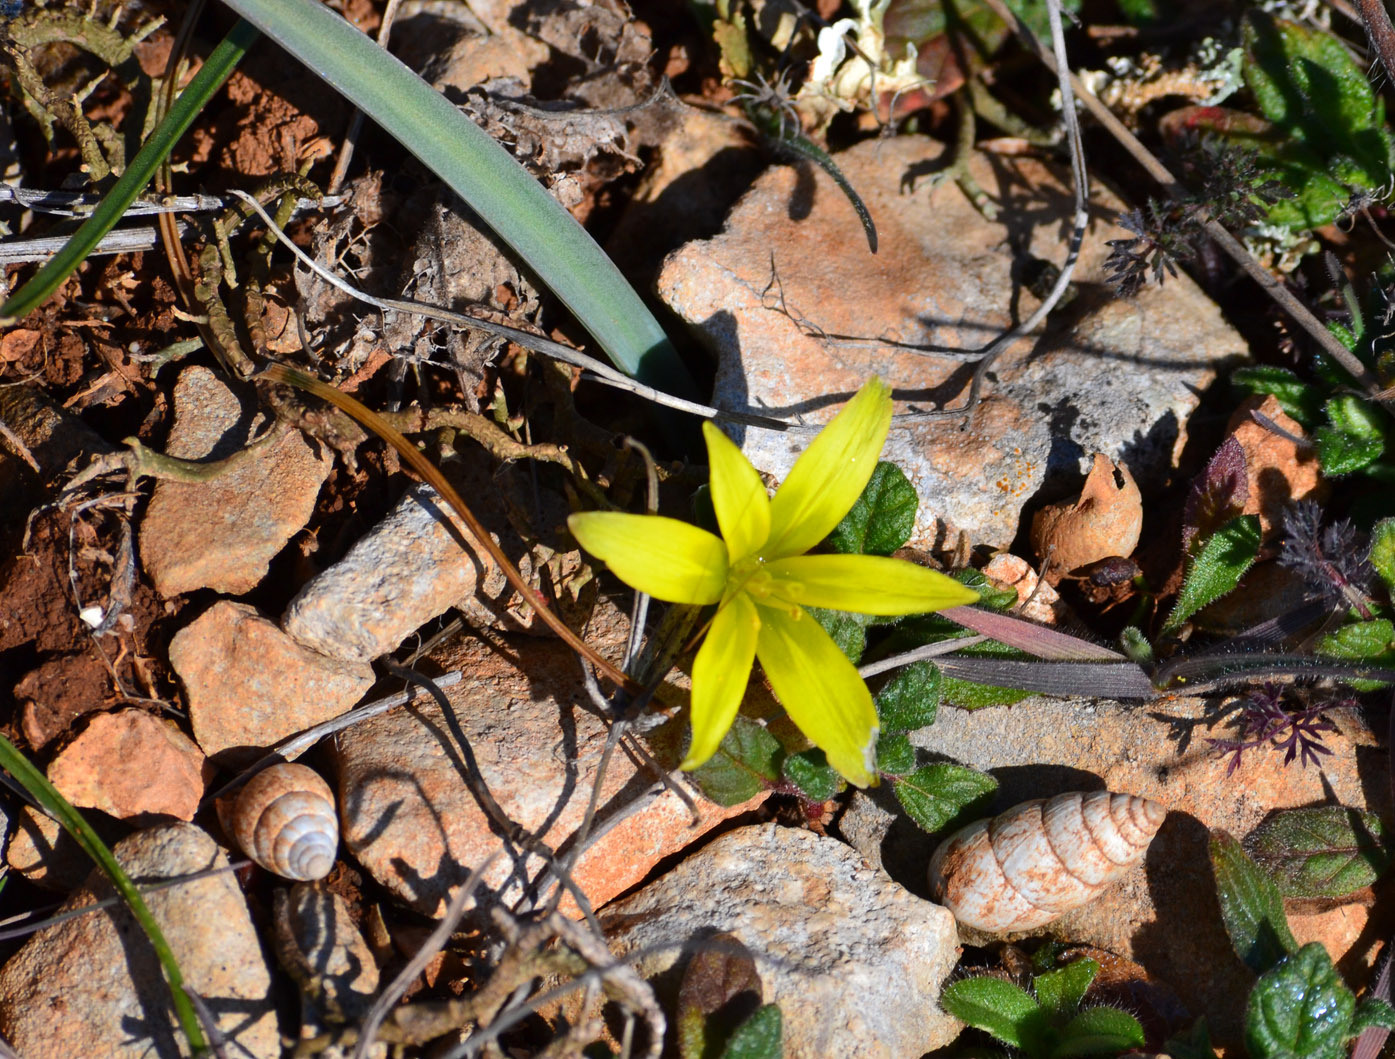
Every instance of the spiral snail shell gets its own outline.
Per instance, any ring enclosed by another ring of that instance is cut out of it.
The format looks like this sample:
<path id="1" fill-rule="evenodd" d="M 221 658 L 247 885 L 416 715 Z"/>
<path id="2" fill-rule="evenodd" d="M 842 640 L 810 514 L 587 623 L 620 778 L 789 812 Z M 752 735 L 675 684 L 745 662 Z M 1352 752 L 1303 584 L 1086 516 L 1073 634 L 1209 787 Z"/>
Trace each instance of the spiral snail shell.
<path id="1" fill-rule="evenodd" d="M 1104 791 L 1067 793 L 1022 803 L 997 816 L 970 824 L 942 842 L 930 860 L 929 879 L 932 897 L 947 907 L 962 924 L 987 932 L 1021 931 L 1038 927 L 1091 900 L 1127 869 L 1141 860 L 1167 812 L 1163 806 L 1149 799 Z"/>
<path id="2" fill-rule="evenodd" d="M 332 791 L 314 770 L 298 764 L 284 763 L 268 767 L 256 775 L 239 791 L 231 812 L 230 828 L 233 839 L 253 861 L 279 876 L 299 880 L 313 880 L 325 877 L 333 867 L 338 845 L 338 823 Z"/>

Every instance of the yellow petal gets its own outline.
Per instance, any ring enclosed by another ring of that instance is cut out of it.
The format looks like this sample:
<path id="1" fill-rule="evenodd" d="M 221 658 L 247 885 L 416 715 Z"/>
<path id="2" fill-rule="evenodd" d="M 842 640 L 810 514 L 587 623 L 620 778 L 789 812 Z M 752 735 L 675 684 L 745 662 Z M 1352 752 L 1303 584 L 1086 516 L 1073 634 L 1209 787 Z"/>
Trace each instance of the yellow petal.
<path id="1" fill-rule="evenodd" d="M 820 554 L 796 556 L 767 563 L 762 569 L 771 576 L 771 593 L 793 603 L 884 616 L 893 616 L 920 613 L 977 602 L 979 594 L 945 575 L 905 560 L 873 556 Z"/>
<path id="2" fill-rule="evenodd" d="M 770 539 L 762 552 L 768 559 L 803 554 L 829 534 L 852 507 L 869 480 L 889 431 L 892 408 L 889 387 L 873 376 L 814 439 L 795 464 L 771 501 Z"/>
<path id="3" fill-rule="evenodd" d="M 770 524 L 770 501 L 758 473 L 736 444 L 727 437 L 717 426 L 709 421 L 703 423 L 703 434 L 706 441 L 710 468 L 710 488 L 716 516 L 732 563 L 753 553 L 766 542 Z"/>
<path id="4" fill-rule="evenodd" d="M 738 593 L 719 609 L 693 664 L 691 705 L 692 739 L 687 756 L 680 767 L 686 770 L 697 768 L 709 759 L 716 750 L 732 724 L 747 687 L 755 653 L 760 621 L 753 603 L 745 593 Z"/>
<path id="5" fill-rule="evenodd" d="M 658 599 L 674 603 L 705 604 L 719 601 L 727 579 L 727 552 L 723 540 L 701 528 L 667 517 L 611 512 L 588 512 L 570 515 L 567 523 L 571 533 L 586 551 L 605 562 L 622 581 Z"/>
<path id="6" fill-rule="evenodd" d="M 875 784 L 874 754 L 878 728 L 877 715 L 868 689 L 852 664 L 813 617 L 796 609 L 794 616 L 781 609 L 757 606 L 760 624 L 756 653 L 776 695 L 792 720 L 814 744 L 824 750 L 830 765 L 857 787 Z"/>

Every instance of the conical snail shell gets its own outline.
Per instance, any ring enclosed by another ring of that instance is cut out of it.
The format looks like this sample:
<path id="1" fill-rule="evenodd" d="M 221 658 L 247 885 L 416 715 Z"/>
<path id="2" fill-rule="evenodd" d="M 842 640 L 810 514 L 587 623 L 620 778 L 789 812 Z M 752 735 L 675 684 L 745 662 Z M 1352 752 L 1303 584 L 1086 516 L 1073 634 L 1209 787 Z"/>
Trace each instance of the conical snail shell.
<path id="1" fill-rule="evenodd" d="M 338 823 L 332 791 L 318 774 L 304 765 L 284 763 L 268 767 L 248 781 L 236 798 L 231 815 L 232 838 L 253 861 L 277 875 L 296 880 L 313 880 L 325 877 L 333 866 L 338 846 Z"/>
<path id="2" fill-rule="evenodd" d="M 929 866 L 930 893 L 963 924 L 989 933 L 1034 929 L 1091 900 L 1123 872 L 1141 860 L 1167 812 L 1161 804 L 1142 797 L 1099 791 L 1065 793 L 1050 799 L 1025 802 L 993 818 L 973 823 L 950 836 L 936 849 Z"/>

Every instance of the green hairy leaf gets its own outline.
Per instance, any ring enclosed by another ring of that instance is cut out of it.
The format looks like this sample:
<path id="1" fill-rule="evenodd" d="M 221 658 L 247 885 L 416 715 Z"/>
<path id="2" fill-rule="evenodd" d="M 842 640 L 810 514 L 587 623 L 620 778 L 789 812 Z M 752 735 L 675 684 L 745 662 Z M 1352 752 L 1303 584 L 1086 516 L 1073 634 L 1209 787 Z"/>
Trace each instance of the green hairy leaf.
<path id="1" fill-rule="evenodd" d="M 900 468 L 890 462 L 880 461 L 858 500 L 830 535 L 826 543 L 836 552 L 879 555 L 889 555 L 908 540 L 913 529 L 920 498 Z"/>
<path id="2" fill-rule="evenodd" d="M 1313 942 L 1287 957 L 1262 976 L 1256 984 L 1247 1003 L 1245 1035 L 1247 1052 L 1252 1059 L 1342 1059 L 1356 1008 L 1355 998 L 1339 977 L 1322 943 Z"/>
<path id="3" fill-rule="evenodd" d="M 739 714 L 713 757 L 691 774 L 708 798 L 723 806 L 735 805 L 750 799 L 762 791 L 778 784 L 781 774 L 778 762 L 783 753 L 779 743 L 762 725 Z"/>
<path id="4" fill-rule="evenodd" d="M 874 699 L 883 734 L 917 731 L 934 723 L 940 695 L 941 673 L 932 663 L 921 661 L 902 667 L 882 688 Z"/>
<path id="5" fill-rule="evenodd" d="M 1128 1049 L 1142 1048 L 1145 1043 L 1145 1034 L 1138 1020 L 1125 1011 L 1106 1007 L 1097 1007 L 1081 1012 L 1062 1029 L 1060 1043 L 1049 1052 L 1052 1059 L 1082 1056 L 1115 1056 Z"/>
<path id="6" fill-rule="evenodd" d="M 815 618 L 846 656 L 856 665 L 859 661 L 866 647 L 866 627 L 873 620 L 870 616 L 844 611 L 811 606 L 805 608 L 806 612 Z"/>
<path id="7" fill-rule="evenodd" d="M 769 1004 L 762 1007 L 756 1012 L 734 1032 L 722 1054 L 722 1059 L 783 1059 L 783 1029 L 782 1014 L 777 1004 Z"/>
<path id="8" fill-rule="evenodd" d="M 1311 428 L 1318 423 L 1322 409 L 1321 391 L 1311 384 L 1302 381 L 1291 371 L 1285 368 L 1269 366 L 1256 366 L 1238 369 L 1230 374 L 1232 385 L 1254 394 L 1273 395 L 1282 407 L 1283 411 L 1305 428 Z"/>
<path id="9" fill-rule="evenodd" d="M 1383 839 L 1383 825 L 1375 814 L 1339 806 L 1283 810 L 1268 819 L 1247 838 L 1246 846 L 1253 859 L 1273 877 L 1285 897 L 1340 897 L 1372 884 L 1390 866 L 1391 854 Z"/>
<path id="10" fill-rule="evenodd" d="M 1256 974 L 1263 974 L 1287 955 L 1298 950 L 1285 916 L 1281 894 L 1276 884 L 1245 852 L 1238 841 L 1224 831 L 1216 830 L 1211 833 L 1209 849 L 1223 921 L 1237 955 Z"/>
<path id="11" fill-rule="evenodd" d="M 1375 524 L 1371 532 L 1369 557 L 1373 566 L 1386 585 L 1388 591 L 1395 592 L 1395 518 L 1386 518 Z"/>
<path id="12" fill-rule="evenodd" d="M 838 774 L 827 762 L 824 752 L 816 748 L 786 757 L 782 769 L 783 775 L 801 791 L 805 798 L 812 802 L 825 802 L 836 794 L 840 782 Z"/>
<path id="13" fill-rule="evenodd" d="M 1260 524 L 1257 516 L 1247 515 L 1231 520 L 1208 539 L 1192 562 L 1164 630 L 1168 632 L 1174 630 L 1198 611 L 1234 589 L 1245 572 L 1254 562 L 1260 542 Z"/>
<path id="14" fill-rule="evenodd" d="M 1358 1003 L 1349 1033 L 1353 1036 L 1358 1036 L 1367 1029 L 1376 1028 L 1395 1030 L 1395 1008 L 1385 1001 L 1375 997 L 1366 997 Z"/>
<path id="15" fill-rule="evenodd" d="M 1033 990 L 1039 1003 L 1055 1017 L 1062 1018 L 1072 1015 L 1079 1007 L 1088 988 L 1100 971 L 1100 965 L 1092 959 L 1080 958 L 1061 968 L 1038 975 L 1033 978 Z"/>
<path id="16" fill-rule="evenodd" d="M 1375 406 L 1352 395 L 1341 395 L 1328 401 L 1324 408 L 1331 425 L 1319 428 L 1315 436 L 1319 457 L 1324 473 L 1335 476 L 1358 471 L 1380 458 L 1386 448 L 1381 414 Z"/>
<path id="17" fill-rule="evenodd" d="M 879 773 L 895 776 L 906 775 L 914 771 L 916 760 L 916 749 L 905 734 L 883 734 L 878 741 L 876 751 L 876 767 Z"/>
<path id="18" fill-rule="evenodd" d="M 1030 1041 L 1033 1029 L 1040 1023 L 1042 1012 L 1036 1000 L 1020 987 L 997 978 L 979 977 L 952 982 L 945 987 L 940 998 L 940 1005 L 944 1011 L 969 1025 L 986 1031 L 1012 1047 L 1021 1048 Z"/>
<path id="19" fill-rule="evenodd" d="M 988 774 L 949 763 L 934 763 L 918 769 L 911 775 L 893 778 L 895 794 L 904 809 L 920 828 L 931 833 L 944 829 L 952 823 L 958 824 L 961 817 L 977 811 L 997 788 L 997 781 Z"/>

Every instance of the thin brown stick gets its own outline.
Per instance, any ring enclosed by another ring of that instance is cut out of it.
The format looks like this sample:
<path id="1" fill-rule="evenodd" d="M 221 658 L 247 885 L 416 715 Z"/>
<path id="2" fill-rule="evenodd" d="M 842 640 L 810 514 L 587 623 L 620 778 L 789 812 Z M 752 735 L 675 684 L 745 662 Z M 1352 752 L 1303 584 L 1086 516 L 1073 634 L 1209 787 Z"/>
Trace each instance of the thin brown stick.
<path id="1" fill-rule="evenodd" d="M 480 547 L 494 560 L 509 582 L 538 615 L 568 646 L 591 662 L 606 679 L 635 693 L 643 690 L 643 686 L 626 675 L 587 644 L 570 628 L 527 582 L 471 510 L 460 495 L 428 458 L 378 414 L 347 394 L 305 373 L 274 362 L 264 367 L 257 377 L 289 385 L 310 393 L 334 405 L 390 444 L 421 478 L 436 489 L 462 519 Z"/>
<path id="2" fill-rule="evenodd" d="M 1336 362 L 1374 397 L 1379 390 L 1379 384 L 1368 368 L 1357 358 L 1275 277 L 1258 263 L 1240 241 L 1214 219 L 1205 222 L 1205 232 Z M 1186 190 L 1176 178 L 1072 72 L 1069 76 L 1072 89 L 1091 114 L 1172 197 L 1180 199 Z M 1014 29 L 1019 38 L 1052 72 L 1058 72 L 1055 56 L 1006 5 L 1003 0 L 984 0 L 990 9 Z M 1381 0 L 1360 0 L 1363 11 L 1369 6 L 1379 6 Z M 1385 26 L 1390 27 L 1389 17 L 1384 16 Z"/>

